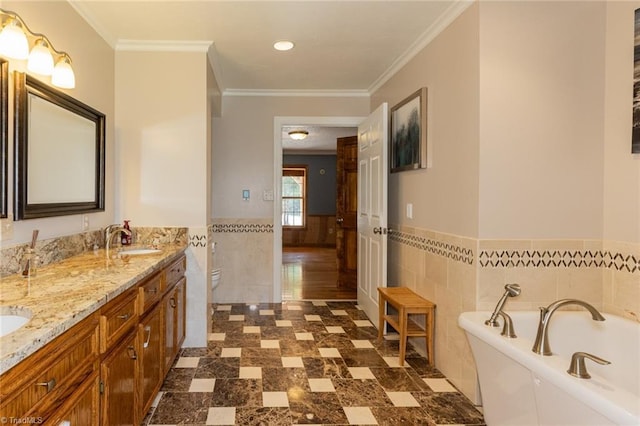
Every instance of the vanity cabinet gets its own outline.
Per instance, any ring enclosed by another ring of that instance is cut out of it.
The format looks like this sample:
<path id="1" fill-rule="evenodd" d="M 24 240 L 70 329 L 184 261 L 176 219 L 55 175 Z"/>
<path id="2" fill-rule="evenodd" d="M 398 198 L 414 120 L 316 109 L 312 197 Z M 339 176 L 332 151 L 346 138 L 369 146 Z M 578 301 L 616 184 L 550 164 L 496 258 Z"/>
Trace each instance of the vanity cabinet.
<path id="1" fill-rule="evenodd" d="M 51 425 L 89 426 L 138 425 L 142 421 L 162 383 L 184 340 L 185 333 L 186 281 L 184 277 L 186 259 L 183 254 L 178 260 L 127 290 L 5 373 L 0 378 L 0 419 L 6 418 L 8 423 L 33 423 Z"/>
<path id="2" fill-rule="evenodd" d="M 50 418 L 58 411 L 71 412 L 74 407 L 67 407 L 83 397 L 87 383 L 94 381 L 99 371 L 98 329 L 98 314 L 93 314 L 76 325 L 3 375 L 0 390 L 0 418 L 5 419 L 7 423 L 20 423 L 24 418 L 31 423 L 41 423 Z M 93 400 L 81 404 L 90 406 L 88 409 L 97 411 L 97 402 Z"/>

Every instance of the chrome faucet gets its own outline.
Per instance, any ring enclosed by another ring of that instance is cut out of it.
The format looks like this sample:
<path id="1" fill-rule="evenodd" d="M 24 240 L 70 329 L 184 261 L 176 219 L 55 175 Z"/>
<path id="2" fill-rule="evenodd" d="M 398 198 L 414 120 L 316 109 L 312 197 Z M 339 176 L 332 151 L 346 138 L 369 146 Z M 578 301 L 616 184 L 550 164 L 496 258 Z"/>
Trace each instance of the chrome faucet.
<path id="1" fill-rule="evenodd" d="M 551 317 L 558 308 L 568 305 L 578 305 L 583 307 L 591 313 L 593 321 L 605 321 L 605 319 L 596 309 L 596 308 L 586 302 L 575 299 L 562 299 L 552 303 L 546 308 L 540 306 L 540 320 L 538 326 L 536 338 L 532 350 L 534 352 L 546 356 L 552 355 L 548 340 L 548 328 Z"/>
<path id="2" fill-rule="evenodd" d="M 513 297 L 518 296 L 521 292 L 521 287 L 517 284 L 508 284 L 504 286 L 506 291 L 503 295 L 499 300 L 490 318 L 485 321 L 485 325 L 489 325 L 495 327 L 499 326 L 497 319 L 505 304 L 508 297 Z"/>
<path id="3" fill-rule="evenodd" d="M 118 224 L 113 224 L 106 227 L 104 232 L 105 234 L 105 246 L 107 257 L 109 257 L 109 253 L 114 235 L 119 235 L 120 232 L 123 232 L 128 235 L 131 235 L 131 231 Z"/>

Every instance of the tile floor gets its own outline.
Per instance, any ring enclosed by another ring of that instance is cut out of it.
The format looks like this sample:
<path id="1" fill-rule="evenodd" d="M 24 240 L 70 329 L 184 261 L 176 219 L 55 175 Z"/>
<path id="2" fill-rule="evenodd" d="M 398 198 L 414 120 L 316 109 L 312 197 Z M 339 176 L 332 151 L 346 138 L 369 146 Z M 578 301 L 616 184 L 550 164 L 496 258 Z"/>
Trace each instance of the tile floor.
<path id="1" fill-rule="evenodd" d="M 213 329 L 207 348 L 184 349 L 169 373 L 151 411 L 146 416 L 143 425 L 262 425 L 271 426 L 301 424 L 346 425 L 483 425 L 483 417 L 466 398 L 453 387 L 439 371 L 428 366 L 426 360 L 409 346 L 404 368 L 398 365 L 398 341 L 388 340 L 378 343 L 376 329 L 354 302 L 295 301 L 266 305 L 213 305 Z"/>

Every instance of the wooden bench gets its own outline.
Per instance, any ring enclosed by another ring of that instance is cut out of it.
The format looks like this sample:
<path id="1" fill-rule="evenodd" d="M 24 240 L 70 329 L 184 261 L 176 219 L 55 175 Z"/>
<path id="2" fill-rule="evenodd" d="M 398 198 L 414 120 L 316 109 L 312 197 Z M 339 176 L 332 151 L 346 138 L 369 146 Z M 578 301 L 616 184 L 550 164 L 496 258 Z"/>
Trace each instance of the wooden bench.
<path id="1" fill-rule="evenodd" d="M 408 288 L 404 287 L 378 287 L 379 301 L 379 327 L 378 340 L 383 339 L 384 327 L 385 321 L 400 334 L 400 343 L 399 364 L 404 366 L 404 361 L 406 350 L 406 345 L 408 337 L 424 337 L 426 340 L 426 346 L 428 362 L 430 366 L 435 366 L 434 359 L 434 349 L 433 344 L 434 328 L 435 304 L 423 298 Z M 425 322 L 426 326 L 424 330 L 408 317 L 413 314 L 416 315 L 425 315 Z M 387 314 L 386 310 L 387 304 L 394 307 L 398 311 L 398 315 L 393 315 Z"/>

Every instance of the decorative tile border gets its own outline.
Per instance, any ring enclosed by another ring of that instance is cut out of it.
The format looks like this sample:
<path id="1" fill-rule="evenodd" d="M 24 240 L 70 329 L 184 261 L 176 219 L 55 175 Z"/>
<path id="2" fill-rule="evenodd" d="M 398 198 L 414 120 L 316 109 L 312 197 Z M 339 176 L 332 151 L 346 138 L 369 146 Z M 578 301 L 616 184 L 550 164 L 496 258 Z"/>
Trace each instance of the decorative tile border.
<path id="1" fill-rule="evenodd" d="M 273 233 L 273 224 L 261 224 L 255 223 L 249 224 L 245 223 L 223 224 L 220 223 L 211 225 L 213 233 Z"/>
<path id="2" fill-rule="evenodd" d="M 540 268 L 600 268 L 613 269 L 617 271 L 640 274 L 640 255 L 629 253 L 624 250 L 583 250 L 505 249 L 480 250 L 477 261 L 480 268 L 513 268 L 517 267 Z M 474 255 L 473 250 L 455 244 L 417 235 L 407 232 L 393 230 L 388 233 L 390 240 L 411 247 L 453 260 L 462 262 L 470 265 L 474 264 Z"/>
<path id="3" fill-rule="evenodd" d="M 608 251 L 576 250 L 485 250 L 480 252 L 479 261 L 480 266 L 488 268 L 503 267 L 551 267 L 610 268 L 620 271 L 624 271 L 632 273 L 640 272 L 640 258 L 630 254 L 616 253 Z"/>
<path id="4" fill-rule="evenodd" d="M 405 245 L 456 261 L 459 261 L 471 265 L 474 263 L 474 257 L 473 250 L 447 242 L 437 240 L 403 232 L 392 230 L 388 234 L 390 240 Z"/>
<path id="5" fill-rule="evenodd" d="M 191 247 L 207 247 L 207 235 L 189 235 L 189 239 L 188 244 Z"/>

